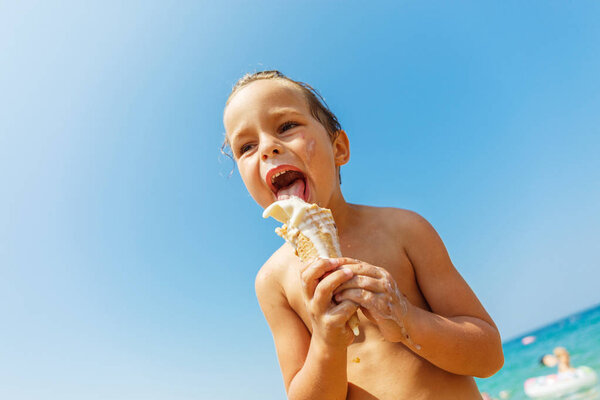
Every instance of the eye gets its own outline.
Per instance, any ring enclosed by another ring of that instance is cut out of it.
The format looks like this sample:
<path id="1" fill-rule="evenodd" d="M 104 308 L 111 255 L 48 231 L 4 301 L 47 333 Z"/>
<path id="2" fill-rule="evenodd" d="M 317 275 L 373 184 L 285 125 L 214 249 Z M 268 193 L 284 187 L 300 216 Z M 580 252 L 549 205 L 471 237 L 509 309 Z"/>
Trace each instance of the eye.
<path id="1" fill-rule="evenodd" d="M 250 143 L 249 143 L 242 145 L 239 149 L 239 156 L 240 156 L 249 151 L 253 148 L 254 145 Z"/>
<path id="2" fill-rule="evenodd" d="M 281 125 L 279 129 L 280 133 L 282 133 L 299 125 L 297 122 L 291 121 L 287 121 Z"/>

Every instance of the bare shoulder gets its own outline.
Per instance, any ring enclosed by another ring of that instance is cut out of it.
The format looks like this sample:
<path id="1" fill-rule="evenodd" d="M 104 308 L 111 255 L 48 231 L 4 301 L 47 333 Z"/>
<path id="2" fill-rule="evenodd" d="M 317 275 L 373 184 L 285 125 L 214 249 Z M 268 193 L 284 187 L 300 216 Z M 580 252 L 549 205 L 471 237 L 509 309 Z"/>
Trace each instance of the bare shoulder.
<path id="1" fill-rule="evenodd" d="M 367 207 L 363 212 L 370 214 L 369 219 L 374 221 L 394 239 L 396 244 L 399 245 L 409 258 L 417 273 L 419 269 L 444 268 L 452 267 L 446 248 L 437 232 L 429 222 L 422 216 L 416 212 L 410 210 L 390 207 L 383 208 L 371 207 Z"/>
<path id="2" fill-rule="evenodd" d="M 274 296 L 284 294 L 282 285 L 285 278 L 286 245 L 284 244 L 264 263 L 257 274 L 255 281 L 255 288 L 258 299 L 260 303 L 265 300 Z"/>
<path id="3" fill-rule="evenodd" d="M 405 209 L 389 207 L 358 206 L 359 211 L 365 220 L 371 221 L 371 223 L 375 224 L 387 231 L 388 234 L 394 234 L 394 236 L 406 239 L 412 236 L 434 231 L 430 223 L 424 217 L 413 211 Z"/>
<path id="4" fill-rule="evenodd" d="M 393 221 L 396 223 L 396 232 L 403 240 L 405 251 L 412 252 L 426 250 L 431 250 L 431 247 L 443 252 L 446 251 L 441 239 L 436 231 L 429 221 L 416 212 L 403 209 L 395 209 Z"/>

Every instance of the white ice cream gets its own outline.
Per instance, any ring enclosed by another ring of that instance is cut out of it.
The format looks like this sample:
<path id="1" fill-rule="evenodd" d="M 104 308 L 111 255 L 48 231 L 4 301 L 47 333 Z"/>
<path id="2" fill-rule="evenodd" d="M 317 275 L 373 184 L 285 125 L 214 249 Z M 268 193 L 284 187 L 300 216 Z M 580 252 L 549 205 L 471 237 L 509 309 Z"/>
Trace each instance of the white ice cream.
<path id="1" fill-rule="evenodd" d="M 316 249 L 319 256 L 324 258 L 331 257 L 341 257 L 341 252 L 337 237 L 337 233 L 330 210 L 318 207 L 316 204 L 310 204 L 295 196 L 282 200 L 276 201 L 264 210 L 263 214 L 263 218 L 272 217 L 286 225 L 288 233 L 286 240 L 296 237 L 299 232 L 311 240 Z M 322 243 L 318 235 L 319 231 L 327 233 L 331 235 L 335 250 L 337 254 L 329 254 L 326 246 Z M 325 221 L 323 215 L 318 215 L 324 212 L 330 215 L 330 221 Z"/>

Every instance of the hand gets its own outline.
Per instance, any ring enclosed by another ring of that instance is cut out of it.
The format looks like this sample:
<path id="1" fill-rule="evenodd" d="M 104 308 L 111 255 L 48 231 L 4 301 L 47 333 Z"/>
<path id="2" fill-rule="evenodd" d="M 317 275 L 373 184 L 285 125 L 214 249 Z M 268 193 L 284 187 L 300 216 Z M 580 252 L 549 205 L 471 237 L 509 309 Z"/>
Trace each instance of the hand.
<path id="1" fill-rule="evenodd" d="M 337 302 L 351 301 L 359 305 L 366 317 L 372 322 L 378 326 L 384 338 L 389 341 L 396 342 L 402 341 L 416 348 L 408 334 L 405 324 L 405 319 L 410 305 L 407 299 L 400 291 L 395 280 L 387 270 L 362 261 L 346 258 L 339 259 L 343 268 L 348 268 L 352 270 L 354 276 L 349 280 L 339 286 L 335 292 L 335 298 Z"/>
<path id="2" fill-rule="evenodd" d="M 304 301 L 312 323 L 313 337 L 322 340 L 329 345 L 338 346 L 347 346 L 353 341 L 354 336 L 351 330 L 347 325 L 348 321 L 358 308 L 357 304 L 349 300 L 343 300 L 336 303 L 332 299 L 334 291 L 342 284 L 352 278 L 353 274 L 349 268 L 340 268 L 340 263 L 338 259 L 318 259 L 311 263 L 304 265 L 300 270 Z"/>

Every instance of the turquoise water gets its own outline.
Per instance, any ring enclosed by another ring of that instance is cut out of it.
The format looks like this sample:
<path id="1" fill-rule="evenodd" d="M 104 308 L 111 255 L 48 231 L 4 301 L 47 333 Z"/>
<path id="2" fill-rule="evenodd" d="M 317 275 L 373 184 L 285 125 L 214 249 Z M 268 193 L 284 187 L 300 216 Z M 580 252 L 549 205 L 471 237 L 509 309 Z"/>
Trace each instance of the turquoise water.
<path id="1" fill-rule="evenodd" d="M 571 355 L 571 364 L 575 367 L 586 365 L 593 369 L 600 375 L 600 305 L 593 308 L 567 317 L 543 328 L 525 334 L 503 344 L 505 360 L 505 365 L 497 374 L 490 378 L 477 380 L 480 391 L 489 393 L 494 399 L 527 400 L 523 387 L 523 383 L 527 378 L 555 373 L 557 369 L 542 366 L 539 362 L 541 356 L 552 352 L 554 347 L 561 346 L 566 348 Z M 562 397 L 564 399 L 573 399 L 600 400 L 600 386 L 598 385 L 592 390 L 574 395 Z M 536 341 L 528 345 L 521 344 L 522 338 L 530 335 L 535 336 Z"/>

